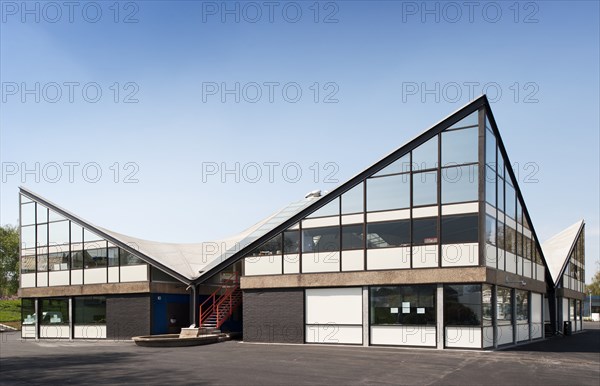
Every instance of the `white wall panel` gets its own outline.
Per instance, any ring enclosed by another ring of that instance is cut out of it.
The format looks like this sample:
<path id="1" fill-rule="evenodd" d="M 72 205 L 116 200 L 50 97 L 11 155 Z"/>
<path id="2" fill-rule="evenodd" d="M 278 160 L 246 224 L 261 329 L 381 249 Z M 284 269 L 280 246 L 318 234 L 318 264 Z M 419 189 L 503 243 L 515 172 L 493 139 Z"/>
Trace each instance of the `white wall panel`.
<path id="1" fill-rule="evenodd" d="M 49 285 L 52 286 L 60 286 L 69 285 L 69 272 L 68 270 L 66 271 L 53 271 L 49 272 Z"/>
<path id="2" fill-rule="evenodd" d="M 306 289 L 305 294 L 306 318 L 305 316 L 306 324 L 326 324 L 330 323 L 339 324 L 354 324 L 358 325 L 362 324 L 362 287 L 352 287 L 350 288 L 328 288 Z"/>
<path id="3" fill-rule="evenodd" d="M 387 248 L 367 249 L 367 270 L 392 269 L 401 269 L 410 268 L 410 247 L 399 247 L 395 248 Z"/>
<path id="4" fill-rule="evenodd" d="M 437 245 L 423 245 L 421 246 L 413 246 L 412 251 L 412 264 L 413 268 L 434 267 L 438 267 L 438 249 Z"/>
<path id="5" fill-rule="evenodd" d="M 342 251 L 342 271 L 353 271 L 364 270 L 364 250 L 362 249 L 360 250 L 352 250 Z"/>
<path id="6" fill-rule="evenodd" d="M 497 259 L 496 258 L 496 252 L 497 248 L 493 245 L 487 244 L 486 242 L 485 249 L 485 256 L 486 266 L 493 267 L 491 268 L 496 268 Z"/>
<path id="7" fill-rule="evenodd" d="M 537 272 L 537 280 L 542 281 L 546 280 L 545 279 L 545 268 L 544 266 L 539 264 L 535 264 Z"/>
<path id="8" fill-rule="evenodd" d="M 44 273 L 37 273 L 37 287 L 44 287 L 48 285 L 48 273 L 46 272 L 42 272 Z"/>
<path id="9" fill-rule="evenodd" d="M 442 267 L 467 266 L 477 266 L 479 263 L 478 243 L 463 243 L 461 244 L 446 244 L 441 246 L 442 250 Z"/>
<path id="10" fill-rule="evenodd" d="M 24 273 L 26 274 L 21 274 L 21 287 L 24 288 L 35 287 L 35 283 L 36 275 L 35 273 Z"/>
<path id="11" fill-rule="evenodd" d="M 306 325 L 306 343 L 345 344 L 362 344 L 362 326 L 344 326 L 331 324 L 329 325 Z"/>
<path id="12" fill-rule="evenodd" d="M 436 326 L 371 326 L 371 344 L 378 345 L 418 346 L 431 347 L 436 347 Z"/>
<path id="13" fill-rule="evenodd" d="M 566 298 L 562 298 L 562 322 L 570 320 L 569 319 L 569 308 L 568 299 Z M 561 324 L 559 328 L 561 328 L 562 330 L 563 326 Z"/>
<path id="14" fill-rule="evenodd" d="M 147 265 L 146 264 L 142 265 L 126 266 L 121 266 L 120 277 L 121 282 L 147 281 L 148 277 L 147 273 L 148 273 Z"/>
<path id="15" fill-rule="evenodd" d="M 268 255 L 266 256 L 259 256 L 249 257 L 244 259 L 244 275 L 246 276 L 265 275 L 282 274 L 282 259 L 281 255 Z"/>
<path id="16" fill-rule="evenodd" d="M 107 283 L 107 268 L 94 268 L 90 269 L 84 269 L 84 284 L 90 284 Z"/>
<path id="17" fill-rule="evenodd" d="M 448 326 L 445 330 L 446 347 L 461 348 L 482 348 L 482 332 L 481 327 L 456 327 Z"/>
<path id="18" fill-rule="evenodd" d="M 506 271 L 512 273 L 516 273 L 516 256 L 510 252 L 506 252 L 506 258 L 505 256 L 506 262 Z"/>
<path id="19" fill-rule="evenodd" d="M 331 226 L 335 226 L 340 224 L 340 220 L 338 216 L 333 216 L 329 217 L 317 218 L 306 219 L 302 221 L 302 227 L 303 229 L 319 227 Z"/>
<path id="20" fill-rule="evenodd" d="M 502 326 L 498 326 L 497 330 L 498 346 L 506 344 L 513 343 L 513 329 L 512 325 L 500 325 Z"/>
<path id="21" fill-rule="evenodd" d="M 494 327 L 489 326 L 487 327 L 483 327 L 483 347 L 485 348 L 492 347 L 493 345 L 493 333 Z"/>
<path id="22" fill-rule="evenodd" d="M 119 282 L 119 267 L 109 267 L 108 271 L 108 282 L 111 283 L 115 283 Z"/>
<path id="23" fill-rule="evenodd" d="M 498 269 L 504 271 L 505 269 L 505 253 L 502 249 L 498 249 L 498 253 L 497 257 L 498 261 Z"/>
<path id="24" fill-rule="evenodd" d="M 79 285 L 83 284 L 83 270 L 79 269 L 75 270 L 72 270 L 71 273 L 71 285 Z"/>
<path id="25" fill-rule="evenodd" d="M 106 338 L 106 325 L 74 325 L 74 338 L 91 339 L 101 339 Z"/>
<path id="26" fill-rule="evenodd" d="M 24 338 L 35 338 L 35 325 L 23 325 L 22 328 L 21 333 L 21 337 Z"/>
<path id="27" fill-rule="evenodd" d="M 486 213 L 487 214 L 495 218 L 496 218 L 496 209 L 491 205 L 487 203 L 486 203 L 485 207 Z"/>
<path id="28" fill-rule="evenodd" d="M 542 317 L 542 305 L 543 295 L 541 294 L 536 293 L 532 292 L 531 295 L 531 321 L 534 323 L 541 323 L 543 322 Z"/>
<path id="29" fill-rule="evenodd" d="M 429 207 L 413 208 L 412 217 L 414 218 L 418 218 L 431 217 L 438 216 L 438 207 L 436 206 L 427 206 Z"/>
<path id="30" fill-rule="evenodd" d="M 523 275 L 523 259 L 522 257 L 517 255 L 516 260 L 516 273 L 519 275 Z"/>
<path id="31" fill-rule="evenodd" d="M 529 326 L 528 322 L 527 324 L 518 323 L 516 327 L 517 329 L 517 340 L 518 342 L 522 341 L 530 339 L 529 338 Z"/>
<path id="32" fill-rule="evenodd" d="M 41 325 L 40 328 L 40 338 L 69 338 L 69 325 Z"/>
<path id="33" fill-rule="evenodd" d="M 338 272 L 340 267 L 339 265 L 340 253 L 338 252 L 323 252 L 319 253 L 304 253 L 302 256 L 302 273 L 321 272 Z"/>
<path id="34" fill-rule="evenodd" d="M 530 260 L 524 259 L 523 262 L 523 274 L 525 277 L 532 278 L 532 264 Z"/>
<path id="35" fill-rule="evenodd" d="M 292 274 L 299 273 L 300 265 L 300 255 L 298 254 L 288 254 L 283 256 L 283 260 L 284 274 Z"/>
<path id="36" fill-rule="evenodd" d="M 401 210 L 389 211 L 382 212 L 367 213 L 367 222 L 389 221 L 393 220 L 410 219 L 410 210 L 406 209 Z"/>
<path id="37" fill-rule="evenodd" d="M 471 203 L 456 204 L 448 205 L 442 205 L 442 215 L 448 215 L 468 213 L 477 213 L 479 209 L 479 205 L 476 201 Z M 495 217 L 495 211 L 494 214 Z"/>
<path id="38" fill-rule="evenodd" d="M 362 214 L 355 214 L 351 215 L 343 215 L 342 218 L 342 223 L 343 225 L 348 224 L 360 224 L 364 222 L 364 215 Z"/>

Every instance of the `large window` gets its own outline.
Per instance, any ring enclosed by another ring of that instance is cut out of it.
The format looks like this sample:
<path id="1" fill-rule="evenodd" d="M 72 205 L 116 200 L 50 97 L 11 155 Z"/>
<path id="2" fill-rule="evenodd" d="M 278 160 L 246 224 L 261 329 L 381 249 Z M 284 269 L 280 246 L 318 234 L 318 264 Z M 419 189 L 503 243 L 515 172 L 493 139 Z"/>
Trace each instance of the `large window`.
<path id="1" fill-rule="evenodd" d="M 505 250 L 513 254 L 516 254 L 516 235 L 517 233 L 515 229 L 509 226 L 505 226 L 506 237 L 505 238 Z"/>
<path id="2" fill-rule="evenodd" d="M 414 245 L 432 244 L 436 244 L 438 240 L 437 231 L 437 224 L 438 218 L 435 217 L 431 218 L 413 219 L 412 240 Z"/>
<path id="3" fill-rule="evenodd" d="M 372 176 L 380 176 L 410 172 L 411 168 L 410 163 L 410 158 L 408 154 L 395 161 L 381 170 Z"/>
<path id="4" fill-rule="evenodd" d="M 493 287 L 487 283 L 482 286 L 482 301 L 483 323 L 484 326 L 491 326 L 493 319 Z"/>
<path id="5" fill-rule="evenodd" d="M 513 319 L 512 310 L 512 300 L 511 289 L 502 287 L 497 287 L 497 325 L 508 325 L 512 324 Z"/>
<path id="6" fill-rule="evenodd" d="M 330 202 L 308 216 L 308 218 L 334 216 L 339 215 L 340 211 L 340 202 L 339 197 L 334 199 Z"/>
<path id="7" fill-rule="evenodd" d="M 307 229 L 303 230 L 302 238 L 303 240 L 303 252 L 307 253 L 314 252 L 325 252 L 340 251 L 340 230 L 339 226 L 332 226 L 330 227 L 326 227 Z"/>
<path id="8" fill-rule="evenodd" d="M 441 192 L 443 204 L 473 201 L 478 201 L 478 170 L 477 165 L 468 165 L 464 166 L 443 168 L 441 172 L 442 176 Z"/>
<path id="9" fill-rule="evenodd" d="M 441 240 L 442 244 L 470 243 L 474 243 L 478 242 L 478 214 L 470 214 L 466 215 L 459 215 L 443 216 L 441 220 Z"/>
<path id="10" fill-rule="evenodd" d="M 466 129 L 447 131 L 443 131 L 441 146 L 442 166 L 454 165 L 478 162 L 478 128 L 476 127 Z"/>
<path id="11" fill-rule="evenodd" d="M 496 139 L 494 135 L 490 130 L 486 130 L 485 136 L 486 138 L 486 144 L 485 153 L 486 151 L 485 157 L 486 163 L 494 172 L 496 169 Z"/>
<path id="12" fill-rule="evenodd" d="M 430 172 L 414 173 L 413 176 L 413 206 L 433 205 L 437 204 L 437 171 Z"/>
<path id="13" fill-rule="evenodd" d="M 41 321 L 41 325 L 46 325 L 69 324 L 69 306 L 68 299 L 64 298 L 47 298 L 45 299 L 40 299 L 40 311 L 42 316 Z"/>
<path id="14" fill-rule="evenodd" d="M 120 251 L 120 260 L 121 266 L 132 265 L 140 265 L 145 263 L 138 257 L 122 249 Z"/>
<path id="15" fill-rule="evenodd" d="M 482 325 L 482 296 L 481 285 L 444 285 L 444 322 L 446 326 L 459 326 Z"/>
<path id="16" fill-rule="evenodd" d="M 91 297 L 78 297 L 74 298 L 74 324 L 106 324 L 106 297 L 102 296 L 95 296 Z"/>
<path id="17" fill-rule="evenodd" d="M 496 205 L 496 175 L 494 171 L 490 167 L 486 167 L 485 172 L 485 194 L 486 202 L 495 207 Z"/>
<path id="18" fill-rule="evenodd" d="M 488 215 L 486 215 L 485 234 L 485 242 L 491 245 L 496 245 L 497 240 L 497 236 L 496 219 Z"/>
<path id="19" fill-rule="evenodd" d="M 348 225 L 342 226 L 342 250 L 362 249 L 364 247 L 363 243 L 364 237 L 363 224 L 358 224 L 356 225 Z"/>
<path id="20" fill-rule="evenodd" d="M 300 241 L 300 234 L 299 230 L 291 230 L 283 232 L 283 246 L 285 254 L 294 254 L 299 253 Z"/>
<path id="21" fill-rule="evenodd" d="M 516 317 L 518 322 L 529 322 L 529 307 L 528 303 L 529 295 L 528 291 L 520 290 L 515 290 L 515 299 Z"/>
<path id="22" fill-rule="evenodd" d="M 370 291 L 371 317 L 371 325 L 426 325 L 435 324 L 436 320 L 436 316 L 435 297 L 436 287 L 432 285 L 417 285 L 413 286 L 401 286 L 371 287 Z"/>
<path id="23" fill-rule="evenodd" d="M 406 208 L 410 207 L 410 174 L 403 174 L 385 177 L 371 178 L 367 180 L 367 211 L 373 211 L 392 210 Z"/>
<path id="24" fill-rule="evenodd" d="M 410 220 L 402 220 L 400 221 L 396 221 L 376 223 L 369 223 L 367 226 L 367 248 L 382 248 L 389 247 L 410 246 Z"/>
<path id="25" fill-rule="evenodd" d="M 34 299 L 22 299 L 21 305 L 22 325 L 31 325 L 35 324 L 36 320 L 35 301 Z"/>
<path id="26" fill-rule="evenodd" d="M 255 249 L 246 256 L 248 257 L 261 256 L 278 255 L 282 255 L 282 238 L 281 234 L 279 234 Z"/>
<path id="27" fill-rule="evenodd" d="M 412 167 L 413 171 L 418 170 L 422 170 L 436 168 L 438 165 L 438 137 L 436 136 L 422 144 L 412 151 Z"/>
<path id="28" fill-rule="evenodd" d="M 68 251 L 64 252 L 54 252 L 49 254 L 49 270 L 54 271 L 69 270 L 69 265 L 70 257 Z"/>

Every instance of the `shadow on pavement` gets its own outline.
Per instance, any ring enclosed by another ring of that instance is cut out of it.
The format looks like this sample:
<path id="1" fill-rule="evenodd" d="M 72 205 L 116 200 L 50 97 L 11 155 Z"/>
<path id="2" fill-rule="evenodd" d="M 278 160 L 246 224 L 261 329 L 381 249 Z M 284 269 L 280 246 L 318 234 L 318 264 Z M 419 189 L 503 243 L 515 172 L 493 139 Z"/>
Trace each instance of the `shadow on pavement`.
<path id="1" fill-rule="evenodd" d="M 576 333 L 570 336 L 555 336 L 543 341 L 538 342 L 515 347 L 504 350 L 505 351 L 523 351 L 568 353 L 576 352 L 585 353 L 600 353 L 600 329 L 592 329 Z"/>

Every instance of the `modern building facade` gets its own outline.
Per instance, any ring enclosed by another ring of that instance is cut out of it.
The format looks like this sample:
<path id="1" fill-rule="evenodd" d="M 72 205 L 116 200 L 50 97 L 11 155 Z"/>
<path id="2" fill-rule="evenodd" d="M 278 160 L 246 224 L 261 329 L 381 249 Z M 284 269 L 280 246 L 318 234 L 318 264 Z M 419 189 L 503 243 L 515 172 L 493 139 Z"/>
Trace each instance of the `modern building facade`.
<path id="1" fill-rule="evenodd" d="M 95 226 L 26 189 L 21 187 L 21 208 L 23 337 L 116 338 L 169 332 L 189 323 L 225 329 L 241 329 L 247 342 L 269 342 L 371 345 L 485 349 L 543 338 L 545 325 L 550 334 L 562 329 L 563 321 L 573 320 L 573 331 L 581 330 L 581 303 L 583 299 L 584 225 L 580 222 L 576 232 L 567 230 L 570 248 L 541 247 L 486 97 L 481 96 L 326 195 L 315 192 L 268 217 L 251 228 L 229 239 L 195 244 L 166 244 L 137 239 Z M 558 271 L 548 261 L 547 248 L 554 261 L 561 261 Z"/>

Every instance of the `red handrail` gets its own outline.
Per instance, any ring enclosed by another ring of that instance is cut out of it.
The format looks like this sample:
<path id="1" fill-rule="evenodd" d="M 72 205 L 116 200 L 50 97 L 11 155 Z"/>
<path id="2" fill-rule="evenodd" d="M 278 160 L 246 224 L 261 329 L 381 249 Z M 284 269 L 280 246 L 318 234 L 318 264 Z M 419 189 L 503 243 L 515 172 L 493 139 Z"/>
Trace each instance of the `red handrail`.
<path id="1" fill-rule="evenodd" d="M 239 287 L 239 273 L 235 272 L 233 278 L 222 281 L 222 285 L 218 288 L 200 305 L 199 310 L 200 316 L 199 314 L 200 327 L 205 321 L 205 320 L 217 311 L 217 329 L 225 320 L 220 320 L 219 306 L 227 299 L 232 300 L 231 296 Z M 221 291 L 226 288 L 225 293 L 221 295 Z M 227 319 L 232 311 L 228 312 Z"/>

